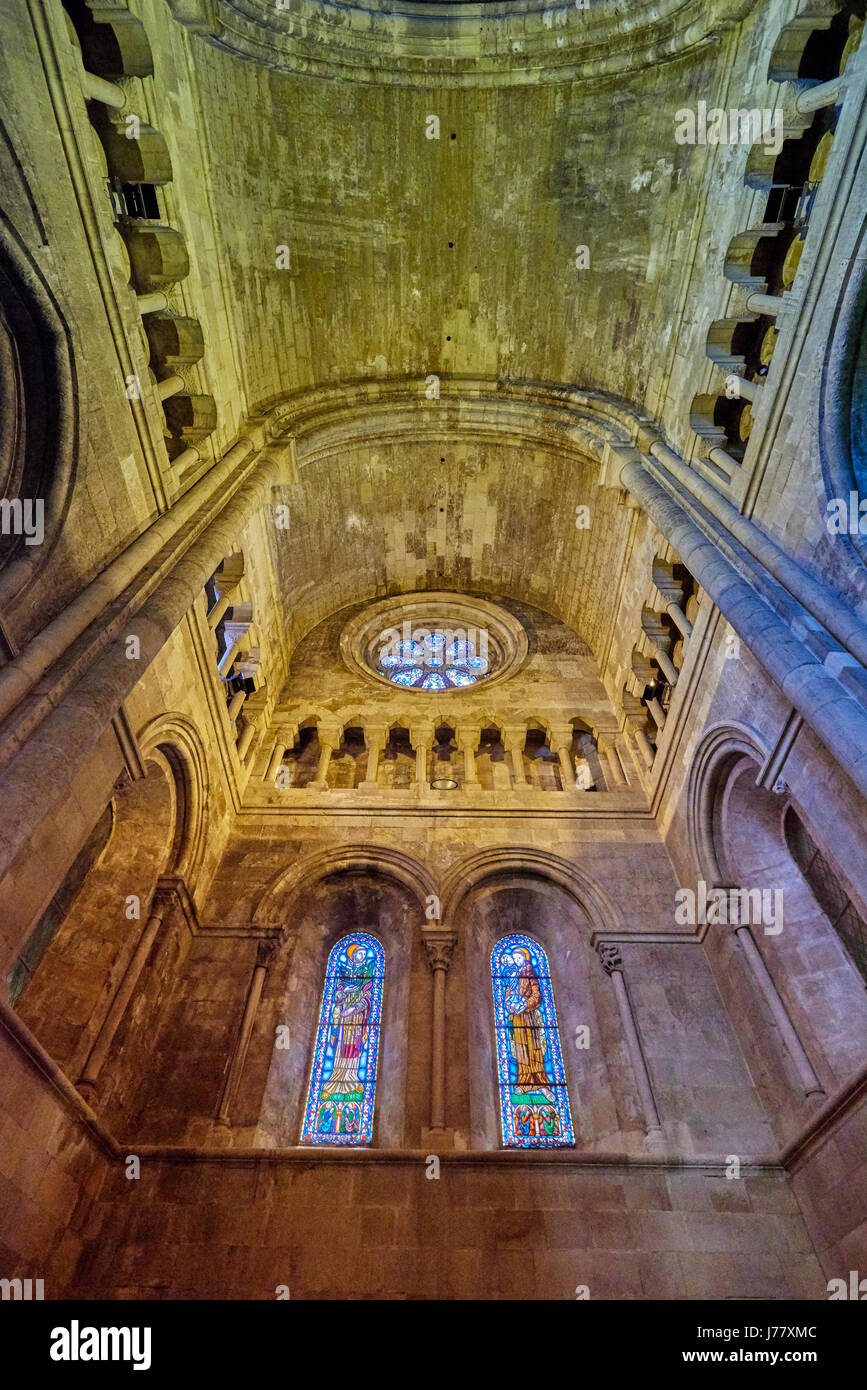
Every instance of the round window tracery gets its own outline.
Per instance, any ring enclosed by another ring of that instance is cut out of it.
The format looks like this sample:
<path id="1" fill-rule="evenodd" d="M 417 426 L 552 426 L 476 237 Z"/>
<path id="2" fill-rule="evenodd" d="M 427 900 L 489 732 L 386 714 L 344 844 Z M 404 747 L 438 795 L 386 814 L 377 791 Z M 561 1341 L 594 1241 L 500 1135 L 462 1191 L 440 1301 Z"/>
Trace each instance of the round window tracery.
<path id="1" fill-rule="evenodd" d="M 426 591 L 396 595 L 368 605 L 346 624 L 340 638 L 340 652 L 349 670 L 385 687 L 406 691 L 419 700 L 469 690 L 483 683 L 485 690 L 517 672 L 528 656 L 528 637 L 521 622 L 503 607 L 481 597 L 442 591 Z"/>
<path id="2" fill-rule="evenodd" d="M 395 684 L 415 689 L 436 690 L 470 686 L 486 676 L 490 669 L 486 639 L 479 643 L 456 629 L 437 628 L 430 631 L 416 632 L 407 640 L 392 641 L 380 648 L 378 659 L 378 672 Z"/>

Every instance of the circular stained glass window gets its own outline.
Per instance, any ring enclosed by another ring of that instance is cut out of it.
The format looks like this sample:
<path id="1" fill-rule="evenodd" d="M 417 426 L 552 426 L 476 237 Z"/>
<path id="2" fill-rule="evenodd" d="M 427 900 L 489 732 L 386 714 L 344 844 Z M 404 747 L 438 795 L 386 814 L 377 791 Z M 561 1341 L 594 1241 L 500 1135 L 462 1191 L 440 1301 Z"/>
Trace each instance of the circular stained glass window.
<path id="1" fill-rule="evenodd" d="M 478 643 L 468 635 L 451 629 L 436 628 L 413 632 L 410 637 L 390 641 L 379 649 L 377 663 L 378 673 L 397 685 L 422 690 L 442 690 L 470 686 L 486 676 L 490 669 L 486 641 Z"/>

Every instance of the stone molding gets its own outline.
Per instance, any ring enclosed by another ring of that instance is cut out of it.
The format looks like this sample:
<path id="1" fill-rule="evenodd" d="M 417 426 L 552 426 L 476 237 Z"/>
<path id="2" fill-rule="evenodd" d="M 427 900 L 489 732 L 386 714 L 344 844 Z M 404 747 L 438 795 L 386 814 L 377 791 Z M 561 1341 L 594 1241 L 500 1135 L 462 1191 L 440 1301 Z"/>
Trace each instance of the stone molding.
<path id="1" fill-rule="evenodd" d="M 237 57 L 272 68 L 343 80 L 418 87 L 497 87 L 545 82 L 606 81 L 672 58 L 683 52 L 712 42 L 741 22 L 755 8 L 756 0 L 631 0 L 629 27 L 625 33 L 620 10 L 592 3 L 585 9 L 541 0 L 500 0 L 497 4 L 431 3 L 426 0 L 337 0 L 325 10 L 313 0 L 298 0 L 289 12 L 263 0 L 169 0 L 175 20 Z"/>

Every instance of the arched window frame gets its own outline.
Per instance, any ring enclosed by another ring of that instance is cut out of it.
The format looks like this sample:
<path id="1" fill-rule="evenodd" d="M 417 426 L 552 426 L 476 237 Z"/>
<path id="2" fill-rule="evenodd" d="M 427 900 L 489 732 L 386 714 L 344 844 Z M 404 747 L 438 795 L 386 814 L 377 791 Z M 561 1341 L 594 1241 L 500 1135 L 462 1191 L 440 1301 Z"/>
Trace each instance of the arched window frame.
<path id="1" fill-rule="evenodd" d="M 548 1148 L 573 1146 L 575 1142 L 548 957 L 541 944 L 528 935 L 515 933 L 499 939 L 492 950 L 490 964 L 494 1004 L 495 1036 L 501 1133 L 503 1145 L 508 1148 Z M 540 1007 L 548 1045 L 545 1052 L 546 1075 L 550 1075 L 548 1089 L 553 1090 L 559 1133 L 540 1133 L 543 1110 L 531 1116 L 528 1133 L 519 1133 L 512 1114 L 511 1101 L 506 1099 L 512 1085 L 516 1083 L 516 1063 L 511 1050 L 509 1017 L 506 1006 L 507 990 L 500 967 L 504 954 L 524 952 L 534 967 L 540 990 Z"/>
<path id="2" fill-rule="evenodd" d="M 326 966 L 301 1135 L 301 1143 L 359 1145 L 372 1143 L 372 1136 L 385 964 L 385 954 L 381 943 L 368 932 L 356 931 L 341 936 L 331 948 Z M 338 1129 L 330 1132 L 321 1127 L 322 1090 L 332 1077 L 339 1028 L 333 1020 L 341 984 L 349 979 L 347 972 L 341 973 L 341 959 L 349 951 L 356 952 L 360 946 L 373 954 L 373 972 L 370 976 L 369 1005 L 364 1031 L 366 1038 L 358 1069 L 362 1096 L 357 1104 L 357 1124 L 348 1132 L 339 1132 L 345 1121 L 345 1112 L 334 1106 Z"/>

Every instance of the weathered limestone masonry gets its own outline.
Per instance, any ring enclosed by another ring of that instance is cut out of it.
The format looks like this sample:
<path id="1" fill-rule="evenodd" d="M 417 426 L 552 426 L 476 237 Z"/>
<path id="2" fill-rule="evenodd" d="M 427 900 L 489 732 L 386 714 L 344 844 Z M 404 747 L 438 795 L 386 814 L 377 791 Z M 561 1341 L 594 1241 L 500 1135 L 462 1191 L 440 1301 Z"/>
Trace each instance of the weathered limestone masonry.
<path id="1" fill-rule="evenodd" d="M 312 1298 L 591 1298 L 826 1298 L 829 1280 L 867 1269 L 867 554 L 858 501 L 865 485 L 867 74 L 863 0 L 637 0 L 623 7 L 438 6 L 227 0 L 0 0 L 4 143 L 0 143 L 0 807 L 0 1277 L 44 1277 L 47 1298 Z M 378 1042 L 372 1119 L 357 1057 Z M 360 953 L 326 976 L 351 933 L 365 934 Z M 385 958 L 379 1024 L 370 940 Z M 702 138 L 678 139 L 684 113 L 701 113 Z M 730 133 L 705 138 L 715 108 Z"/>

